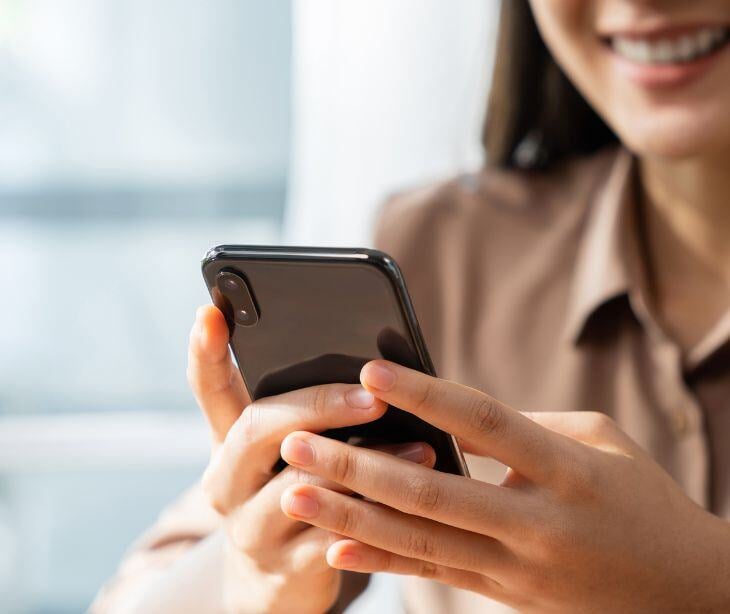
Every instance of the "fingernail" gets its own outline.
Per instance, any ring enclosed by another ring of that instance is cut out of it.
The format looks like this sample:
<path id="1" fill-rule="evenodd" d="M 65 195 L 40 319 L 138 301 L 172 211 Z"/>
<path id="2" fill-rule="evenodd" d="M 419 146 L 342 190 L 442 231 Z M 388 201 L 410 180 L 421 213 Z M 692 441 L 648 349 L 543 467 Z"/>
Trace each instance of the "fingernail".
<path id="1" fill-rule="evenodd" d="M 396 456 L 402 459 L 410 461 L 419 464 L 423 463 L 427 460 L 426 449 L 421 443 L 415 443 L 404 447 L 396 452 Z"/>
<path id="2" fill-rule="evenodd" d="M 313 464 L 315 460 L 315 451 L 312 445 L 305 441 L 297 437 L 289 437 L 284 440 L 281 450 L 282 456 L 288 463 L 305 466 Z"/>
<path id="3" fill-rule="evenodd" d="M 378 390 L 385 391 L 392 389 L 396 381 L 396 375 L 391 369 L 380 363 L 368 363 L 363 368 L 361 375 L 362 380 L 370 386 Z"/>
<path id="4" fill-rule="evenodd" d="M 319 505 L 316 500 L 308 496 L 301 494 L 291 494 L 287 503 L 286 504 L 286 511 L 290 514 L 302 518 L 312 518 L 317 516 L 319 511 Z"/>
<path id="5" fill-rule="evenodd" d="M 351 407 L 359 409 L 368 409 L 372 407 L 375 401 L 375 397 L 369 392 L 361 387 L 360 387 L 349 390 L 345 395 L 345 400 Z"/>
<path id="6" fill-rule="evenodd" d="M 360 556 L 354 553 L 342 553 L 337 557 L 336 562 L 337 567 L 342 568 L 349 569 L 357 567 L 360 564 L 361 558 Z"/>

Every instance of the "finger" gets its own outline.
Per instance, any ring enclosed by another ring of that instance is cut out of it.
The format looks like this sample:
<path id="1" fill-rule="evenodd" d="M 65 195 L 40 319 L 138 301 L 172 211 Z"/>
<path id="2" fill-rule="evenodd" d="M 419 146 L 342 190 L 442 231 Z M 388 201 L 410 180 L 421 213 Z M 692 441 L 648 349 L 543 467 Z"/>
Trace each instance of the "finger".
<path id="1" fill-rule="evenodd" d="M 280 502 L 282 495 L 287 488 L 299 483 L 307 483 L 350 495 L 350 490 L 343 486 L 293 467 L 287 467 L 269 481 L 247 501 L 229 514 L 232 521 L 231 534 L 234 542 L 238 548 L 255 558 L 273 549 L 279 549 L 287 542 L 303 531 L 309 529 L 309 525 L 291 519 L 282 512 Z"/>
<path id="2" fill-rule="evenodd" d="M 250 401 L 239 371 L 231 359 L 228 347 L 229 332 L 227 324 L 222 313 L 213 304 L 199 307 L 190 335 L 188 357 L 188 382 L 209 424 L 215 441 L 221 442 L 244 408 Z"/>
<path id="3" fill-rule="evenodd" d="M 288 467 L 270 480 L 243 505 L 232 513 L 241 520 L 234 520 L 234 541 L 241 549 L 255 556 L 263 550 L 280 547 L 283 543 L 309 527 L 304 523 L 290 519 L 282 512 L 280 503 L 283 492 L 290 486 L 300 483 L 310 484 L 345 494 L 352 494 L 351 490 L 344 486 L 294 467 Z M 417 443 L 381 446 L 383 451 L 408 461 L 418 463 L 431 468 L 435 461 L 435 452 L 428 444 Z"/>
<path id="4" fill-rule="evenodd" d="M 363 573 L 374 573 L 381 572 L 417 576 L 441 582 L 456 587 L 481 593 L 494 599 L 504 599 L 504 594 L 499 583 L 483 574 L 461 570 L 395 554 L 351 539 L 337 541 L 330 545 L 326 553 L 327 563 L 333 568 Z"/>
<path id="5" fill-rule="evenodd" d="M 341 537 L 320 528 L 304 525 L 305 529 L 301 532 L 286 545 L 283 551 L 286 567 L 291 574 L 305 574 L 310 575 L 319 571 L 327 571 L 331 569 L 327 562 L 326 555 L 328 548 Z"/>
<path id="6" fill-rule="evenodd" d="M 385 411 L 385 404 L 374 399 L 368 394 L 373 404 L 370 408 L 341 406 L 346 403 L 363 405 L 363 390 L 358 386 L 330 385 L 315 395 L 322 407 L 312 409 L 314 415 L 307 416 L 306 405 L 292 401 L 313 390 L 307 389 L 279 396 L 279 404 L 266 413 L 262 410 L 275 396 L 250 405 L 241 417 L 247 419 L 245 430 L 241 420 L 231 429 L 223 444 L 213 456 L 203 476 L 203 486 L 212 506 L 221 513 L 227 514 L 249 502 L 254 497 L 259 498 L 258 509 L 275 509 L 281 517 L 278 503 L 282 488 L 289 484 L 280 485 L 278 476 L 271 477 L 271 466 L 279 457 L 280 442 L 284 434 L 303 424 L 314 430 L 343 426 L 375 419 Z M 389 454 L 395 454 L 406 460 L 432 467 L 435 461 L 435 452 L 427 443 L 385 445 Z M 334 484 L 316 477 L 324 485 Z M 286 404 L 287 397 L 292 405 Z"/>
<path id="7" fill-rule="evenodd" d="M 259 528 L 252 532 L 268 542 L 271 537 L 286 540 L 310 525 L 288 518 L 281 510 L 281 496 L 288 487 L 297 484 L 309 484 L 347 495 L 352 494 L 352 490 L 343 485 L 294 467 L 287 467 L 285 470 L 265 484 L 263 488 L 244 505 L 250 512 L 248 523 L 254 522 Z M 412 444 L 391 444 L 374 447 L 382 452 L 425 467 L 433 467 L 436 460 L 436 451 L 426 443 L 414 443 Z"/>
<path id="8" fill-rule="evenodd" d="M 519 528 L 534 521 L 536 514 L 529 513 L 534 507 L 530 493 L 502 488 L 460 476 L 439 472 L 394 458 L 377 451 L 359 448 L 309 433 L 295 432 L 286 437 L 281 446 L 282 457 L 292 465 L 340 484 L 366 497 L 408 514 L 420 516 L 463 529 L 500 538 L 508 538 L 519 532 Z"/>
<path id="9" fill-rule="evenodd" d="M 428 444 L 424 442 L 417 442 L 409 444 L 383 444 L 371 446 L 355 446 L 374 450 L 426 467 L 431 468 L 435 465 L 436 459 L 436 454 L 434 449 Z"/>
<path id="10" fill-rule="evenodd" d="M 282 510 L 289 516 L 335 533 L 399 555 L 470 571 L 497 570 L 503 567 L 507 561 L 508 554 L 503 545 L 494 539 L 452 527 L 427 519 L 408 515 L 378 504 L 360 500 L 311 485 L 300 484 L 287 489 L 282 496 L 281 502 Z"/>
<path id="11" fill-rule="evenodd" d="M 298 430 L 320 432 L 325 430 L 362 424 L 378 419 L 384 414 L 387 405 L 357 385 L 330 384 L 297 390 L 287 393 L 257 400 L 248 406 L 228 432 L 222 450 L 221 460 L 235 479 L 245 476 L 254 476 L 261 484 L 269 477 L 272 466 L 278 461 L 280 443 L 288 433 Z"/>
<path id="12" fill-rule="evenodd" d="M 485 394 L 474 389 L 424 374 L 387 361 L 378 360 L 367 363 L 363 368 L 360 375 L 363 386 L 379 398 L 396 407 L 413 414 L 469 443 L 479 454 L 491 456 L 534 480 L 546 480 L 560 467 L 562 455 L 559 442 L 551 432 L 525 417 L 515 410 Z"/>

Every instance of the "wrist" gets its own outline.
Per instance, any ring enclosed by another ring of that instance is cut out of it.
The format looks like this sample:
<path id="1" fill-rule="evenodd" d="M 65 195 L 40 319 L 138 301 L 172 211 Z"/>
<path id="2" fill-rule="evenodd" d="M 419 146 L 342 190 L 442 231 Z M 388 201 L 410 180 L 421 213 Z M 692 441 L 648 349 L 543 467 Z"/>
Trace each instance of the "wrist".
<path id="1" fill-rule="evenodd" d="M 140 614 L 166 612 L 219 612 L 223 610 L 222 596 L 223 548 L 225 538 L 221 531 L 210 535 L 193 546 L 164 571 L 152 574 L 135 590 L 130 592 L 119 605 L 119 610 L 134 612 Z"/>
<path id="2" fill-rule="evenodd" d="M 227 538 L 223 546 L 222 587 L 223 612 L 234 614 L 256 614 L 260 613 L 273 614 L 295 612 L 303 614 L 324 614 L 337 603 L 340 586 L 340 574 L 333 570 L 317 574 L 301 573 L 297 574 L 287 573 L 285 560 L 278 565 L 264 564 L 240 550 Z"/>

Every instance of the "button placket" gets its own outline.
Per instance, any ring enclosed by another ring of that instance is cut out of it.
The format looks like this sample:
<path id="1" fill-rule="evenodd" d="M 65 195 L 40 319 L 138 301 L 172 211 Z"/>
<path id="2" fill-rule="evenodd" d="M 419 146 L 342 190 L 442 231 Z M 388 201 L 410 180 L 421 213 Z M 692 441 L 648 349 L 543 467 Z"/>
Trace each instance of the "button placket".
<path id="1" fill-rule="evenodd" d="M 651 340 L 651 350 L 658 375 L 657 390 L 660 407 L 665 415 L 677 445 L 675 461 L 679 463 L 682 478 L 680 482 L 687 493 L 698 503 L 706 507 L 709 503 L 710 460 L 707 436 L 702 430 L 703 416 L 701 405 L 685 381 L 681 353 L 678 347 L 664 335 L 656 335 Z"/>

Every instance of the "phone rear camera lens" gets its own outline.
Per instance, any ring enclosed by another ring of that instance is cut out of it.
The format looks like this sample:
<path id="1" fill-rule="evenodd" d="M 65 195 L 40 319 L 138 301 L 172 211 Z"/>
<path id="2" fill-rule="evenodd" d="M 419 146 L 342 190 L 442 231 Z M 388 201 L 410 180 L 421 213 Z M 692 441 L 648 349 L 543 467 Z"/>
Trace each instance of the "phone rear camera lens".
<path id="1" fill-rule="evenodd" d="M 251 313 L 247 309 L 242 308 L 235 310 L 235 319 L 242 324 L 247 324 L 251 323 L 253 319 Z"/>
<path id="2" fill-rule="evenodd" d="M 222 284 L 224 289 L 229 291 L 233 291 L 237 290 L 240 286 L 238 280 L 234 277 L 227 277 L 222 280 Z"/>

